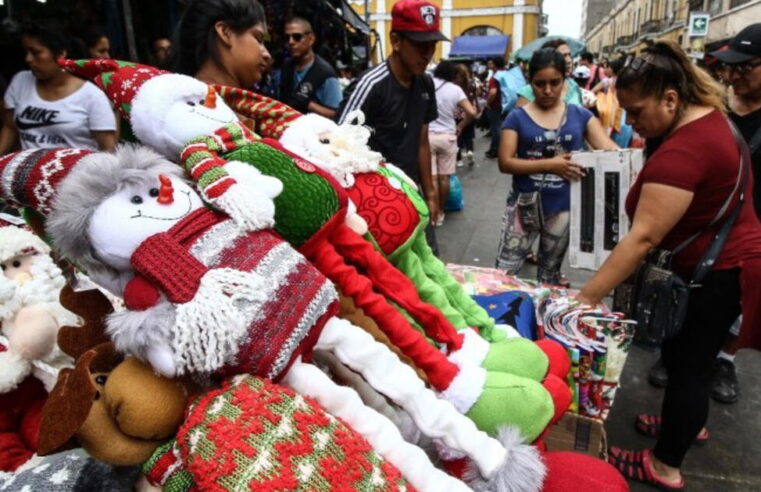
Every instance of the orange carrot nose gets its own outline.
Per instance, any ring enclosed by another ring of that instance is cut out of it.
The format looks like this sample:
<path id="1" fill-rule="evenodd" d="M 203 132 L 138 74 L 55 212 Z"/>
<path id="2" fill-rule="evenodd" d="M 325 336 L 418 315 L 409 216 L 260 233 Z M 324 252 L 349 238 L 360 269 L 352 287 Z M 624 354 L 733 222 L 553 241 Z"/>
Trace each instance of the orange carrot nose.
<path id="1" fill-rule="evenodd" d="M 203 106 L 213 109 L 216 107 L 216 92 L 212 86 L 208 86 L 207 94 L 204 101 Z"/>
<path id="2" fill-rule="evenodd" d="M 159 195 L 157 199 L 158 203 L 163 204 L 170 204 L 174 202 L 173 195 L 174 191 L 172 185 L 171 179 L 167 175 L 160 174 L 159 177 L 160 184 Z"/>

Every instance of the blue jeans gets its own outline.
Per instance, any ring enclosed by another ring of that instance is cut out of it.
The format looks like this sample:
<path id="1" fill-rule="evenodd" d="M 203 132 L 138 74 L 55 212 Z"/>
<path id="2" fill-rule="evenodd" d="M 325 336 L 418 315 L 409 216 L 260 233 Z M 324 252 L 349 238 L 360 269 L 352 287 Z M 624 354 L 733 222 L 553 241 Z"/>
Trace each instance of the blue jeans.
<path id="1" fill-rule="evenodd" d="M 487 115 L 490 123 L 490 127 L 491 139 L 489 150 L 491 152 L 497 152 L 499 148 L 499 141 L 501 130 L 502 121 L 501 114 L 500 110 L 495 110 L 491 108 L 487 108 Z"/>

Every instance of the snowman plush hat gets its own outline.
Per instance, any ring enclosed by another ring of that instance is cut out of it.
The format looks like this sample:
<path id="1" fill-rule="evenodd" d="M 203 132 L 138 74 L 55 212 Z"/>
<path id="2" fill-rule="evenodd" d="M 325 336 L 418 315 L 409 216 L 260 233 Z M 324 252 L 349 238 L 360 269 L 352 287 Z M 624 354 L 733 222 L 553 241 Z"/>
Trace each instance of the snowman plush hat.
<path id="1" fill-rule="evenodd" d="M 148 361 L 158 371 L 168 376 L 187 374 L 206 378 L 220 374 L 251 373 L 277 380 L 316 400 L 356 429 L 419 490 L 465 490 L 464 485 L 433 467 L 421 449 L 404 442 L 391 422 L 364 406 L 357 395 L 337 386 L 312 365 L 301 361 L 315 348 L 328 350 L 410 414 L 423 432 L 445 444 L 448 458 L 469 458 L 475 472 L 468 485 L 487 491 L 539 490 L 545 471 L 534 447 L 523 445 L 517 432 L 505 428 L 497 441 L 478 430 L 473 422 L 425 387 L 414 371 L 363 330 L 332 316 L 336 301 L 335 289 L 298 253 L 270 230 L 244 229 L 228 217 L 205 209 L 199 196 L 181 177 L 182 169 L 143 147 L 121 147 L 113 154 L 63 149 L 13 154 L 0 159 L 0 175 L 6 186 L 2 198 L 47 213 L 46 230 L 60 252 L 99 277 L 116 277 L 109 283 L 121 286 L 128 311 L 108 318 L 108 330 L 118 347 Z M 277 295 L 284 288 L 293 286 L 294 279 L 303 280 L 288 296 Z M 41 188 L 39 180 L 48 191 L 42 199 L 26 191 Z"/>

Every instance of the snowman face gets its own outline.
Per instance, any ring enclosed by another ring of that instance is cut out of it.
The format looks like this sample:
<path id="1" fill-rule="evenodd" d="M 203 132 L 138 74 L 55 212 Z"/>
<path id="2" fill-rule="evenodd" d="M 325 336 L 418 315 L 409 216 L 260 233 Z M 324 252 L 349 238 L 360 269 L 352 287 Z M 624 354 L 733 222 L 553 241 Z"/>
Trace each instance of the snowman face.
<path id="1" fill-rule="evenodd" d="M 189 141 L 200 136 L 209 135 L 222 126 L 239 121 L 237 116 L 211 88 L 205 84 L 199 82 L 197 86 L 191 88 L 187 91 L 170 106 L 165 117 L 165 127 L 166 136 L 177 145 L 178 151 Z"/>
<path id="2" fill-rule="evenodd" d="M 119 270 L 126 270 L 130 268 L 130 258 L 139 245 L 150 236 L 167 230 L 193 211 L 204 206 L 197 193 L 188 185 L 177 177 L 162 175 L 165 182 L 161 183 L 158 176 L 153 180 L 147 180 L 139 184 L 131 184 L 121 189 L 102 202 L 94 213 L 89 226 L 89 238 L 97 254 L 102 261 Z"/>

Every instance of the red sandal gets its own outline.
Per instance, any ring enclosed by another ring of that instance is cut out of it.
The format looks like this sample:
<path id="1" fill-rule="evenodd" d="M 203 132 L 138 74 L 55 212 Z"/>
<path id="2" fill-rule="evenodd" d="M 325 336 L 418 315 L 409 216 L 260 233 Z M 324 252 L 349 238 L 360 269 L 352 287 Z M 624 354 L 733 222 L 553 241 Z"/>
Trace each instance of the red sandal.
<path id="1" fill-rule="evenodd" d="M 635 427 L 638 432 L 645 436 L 657 439 L 660 436 L 662 417 L 653 415 L 641 414 L 636 417 L 635 423 Z M 705 428 L 703 428 L 694 440 L 694 445 L 704 445 L 708 440 L 710 436 L 710 432 Z"/>
<path id="2" fill-rule="evenodd" d="M 684 479 L 681 477 L 679 484 L 672 484 L 664 481 L 654 475 L 651 470 L 651 460 L 652 452 L 649 450 L 636 451 L 624 450 L 617 447 L 610 447 L 608 451 L 608 463 L 614 466 L 627 479 L 642 482 L 653 486 L 661 490 L 668 491 L 679 491 L 684 489 Z"/>

